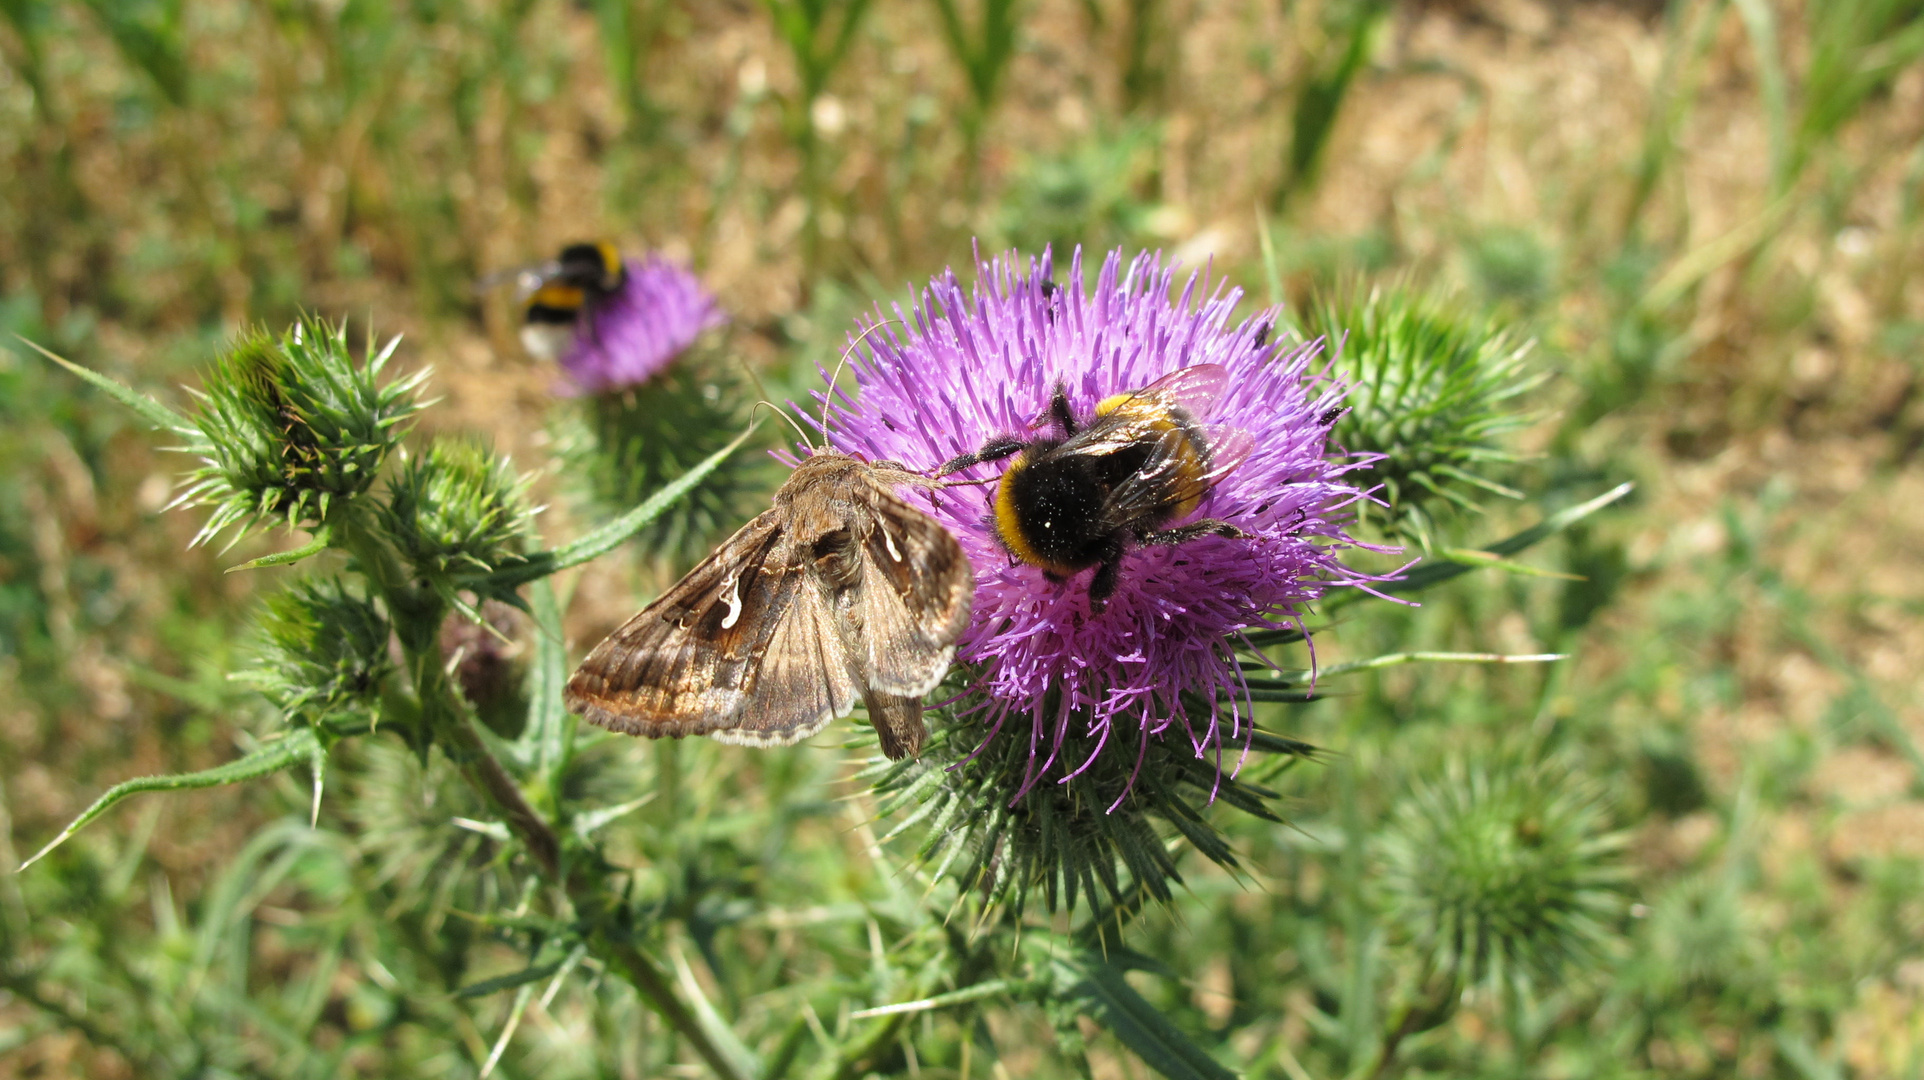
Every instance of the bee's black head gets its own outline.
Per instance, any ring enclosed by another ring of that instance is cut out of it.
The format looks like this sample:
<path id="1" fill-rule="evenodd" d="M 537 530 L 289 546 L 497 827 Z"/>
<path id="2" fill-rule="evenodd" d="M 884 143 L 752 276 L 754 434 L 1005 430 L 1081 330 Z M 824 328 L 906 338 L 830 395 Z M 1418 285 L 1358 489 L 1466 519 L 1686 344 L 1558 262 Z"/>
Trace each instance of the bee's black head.
<path id="1" fill-rule="evenodd" d="M 556 276 L 567 283 L 595 293 L 611 293 L 619 289 L 625 281 L 625 267 L 618 251 L 612 244 L 604 242 L 569 244 L 561 250 L 558 260 L 560 268 Z"/>

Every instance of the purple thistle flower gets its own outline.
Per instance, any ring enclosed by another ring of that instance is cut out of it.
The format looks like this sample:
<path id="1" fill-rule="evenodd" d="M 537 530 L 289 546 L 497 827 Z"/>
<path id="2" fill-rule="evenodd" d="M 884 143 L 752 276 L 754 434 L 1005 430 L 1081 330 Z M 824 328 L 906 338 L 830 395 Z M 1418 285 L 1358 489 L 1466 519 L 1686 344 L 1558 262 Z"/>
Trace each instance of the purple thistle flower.
<path id="1" fill-rule="evenodd" d="M 1231 324 L 1241 292 L 1190 276 L 1172 304 L 1175 268 L 1147 252 L 1125 264 L 1120 250 L 1107 255 L 1091 292 L 1078 249 L 1064 281 L 1054 281 L 1049 253 L 1023 267 L 1016 253 L 981 264 L 976 285 L 965 292 L 952 270 L 932 280 L 916 309 L 866 335 L 850 364 L 861 392 L 855 401 L 839 394 L 829 422 L 834 448 L 929 471 L 999 435 L 1029 436 L 1044 421 L 1054 388 L 1063 386 L 1075 416 L 1087 423 L 1099 400 L 1143 388 L 1178 368 L 1214 363 L 1228 370 L 1227 386 L 1200 422 L 1248 431 L 1254 443 L 1246 459 L 1208 492 L 1194 516 L 1225 519 L 1248 537 L 1205 536 L 1172 546 L 1136 547 L 1124 556 L 1116 589 L 1099 614 L 1091 614 L 1088 570 L 1062 582 L 1011 556 L 996 536 L 992 513 L 995 484 L 904 494 L 918 499 L 959 538 L 978 572 L 975 612 L 956 659 L 977 669 L 978 708 L 994 739 L 1011 714 L 1029 720 L 1030 766 L 1016 799 L 1047 774 L 1065 783 L 1097 760 L 1114 740 L 1140 763 L 1150 740 L 1177 725 L 1199 758 L 1214 753 L 1219 777 L 1225 740 L 1247 738 L 1248 705 L 1229 639 L 1243 630 L 1300 626 L 1299 613 L 1332 585 L 1374 580 L 1338 563 L 1337 551 L 1355 542 L 1342 530 L 1343 509 L 1364 494 L 1341 478 L 1357 465 L 1327 459 L 1327 435 L 1345 389 L 1311 372 L 1316 345 L 1287 349 L 1268 341 L 1274 311 Z M 1071 737 L 1094 748 L 1084 760 L 1066 760 L 1059 751 Z M 994 479 L 1005 463 L 966 469 L 968 479 Z M 1182 696 L 1202 705 L 1207 717 L 1191 717 Z"/>
<path id="2" fill-rule="evenodd" d="M 584 305 L 576 321 L 571 342 L 560 352 L 559 363 L 575 386 L 589 393 L 616 391 L 644 383 L 665 369 L 705 331 L 725 324 L 728 318 L 693 273 L 659 256 L 650 254 L 644 260 L 626 260 L 624 281 L 615 290 Z"/>

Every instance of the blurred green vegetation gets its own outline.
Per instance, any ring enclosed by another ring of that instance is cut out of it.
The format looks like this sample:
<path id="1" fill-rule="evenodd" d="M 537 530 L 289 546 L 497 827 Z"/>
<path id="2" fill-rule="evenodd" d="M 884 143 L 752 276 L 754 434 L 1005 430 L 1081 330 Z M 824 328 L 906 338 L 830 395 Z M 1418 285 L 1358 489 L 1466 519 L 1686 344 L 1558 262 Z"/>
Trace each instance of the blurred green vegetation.
<path id="1" fill-rule="evenodd" d="M 1315 640 L 1322 663 L 1419 650 L 1571 654 L 1550 666 L 1405 665 L 1351 674 L 1320 704 L 1264 707 L 1263 721 L 1328 751 L 1283 772 L 1253 759 L 1244 777 L 1275 789 L 1288 826 L 1217 812 L 1241 870 L 1181 857 L 1184 889 L 1095 947 L 1039 916 L 1018 943 L 931 916 L 910 858 L 837 752 L 587 739 L 560 799 L 631 809 L 602 833 L 680 986 L 730 1018 L 769 1072 L 872 1038 L 861 1067 L 888 1076 L 1138 1076 L 1153 1014 L 1244 1076 L 1924 1077 L 1924 586 L 1915 556 L 1924 533 L 1924 5 L 1915 0 L 1014 2 L 688 4 L 665 0 L 267 0 L 217 3 L 4 1 L 0 17 L 0 813 L 0 1062 L 32 1076 L 476 1075 L 500 1043 L 499 1075 L 661 1076 L 696 1059 L 625 984 L 512 923 L 526 884 L 448 762 L 374 739 L 334 757 L 316 831 L 306 775 L 133 802 L 20 875 L 11 870 L 114 781 L 232 761 L 280 723 L 262 696 L 225 677 L 257 652 L 253 592 L 293 572 L 222 570 L 287 544 L 277 533 L 210 555 L 190 514 L 160 514 L 187 462 L 112 400 L 17 344 L 16 333 L 169 401 L 242 328 L 315 311 L 408 334 L 395 363 L 436 369 L 425 426 L 488 437 L 559 499 L 539 528 L 560 537 L 599 522 L 553 473 L 551 375 L 519 356 L 508 302 L 473 283 L 591 235 L 688 257 L 738 317 L 728 345 L 779 401 L 835 362 L 851 313 L 999 245 L 1161 246 L 1300 313 L 1355 282 L 1435 287 L 1467 325 L 1502 327 L 1552 379 L 1519 405 L 1539 417 L 1477 475 L 1522 493 L 1423 521 L 1423 547 L 1476 567 L 1410 606 L 1343 604 Z M 1411 851 L 1458 817 L 1527 839 L 1581 819 L 1624 846 L 1623 908 L 1550 980 L 1445 973 Z M 628 613 L 667 568 L 637 559 L 558 581 L 577 649 Z M 864 1019 L 856 1011 L 935 995 L 1001 963 L 1061 992 Z M 1629 478 L 1637 495 L 1515 558 L 1475 560 L 1476 550 Z M 1437 795 L 1465 775 L 1511 769 L 1549 792 L 1458 804 Z M 1156 1068 L 1213 1075 L 1177 1050 Z"/>

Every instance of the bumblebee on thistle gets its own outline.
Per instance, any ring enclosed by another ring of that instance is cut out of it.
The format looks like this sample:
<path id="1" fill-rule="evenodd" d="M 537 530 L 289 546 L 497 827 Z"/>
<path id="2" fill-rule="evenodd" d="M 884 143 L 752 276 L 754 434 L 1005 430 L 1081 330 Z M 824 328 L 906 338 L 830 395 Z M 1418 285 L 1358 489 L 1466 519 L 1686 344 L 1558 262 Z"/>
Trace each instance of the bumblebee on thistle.
<path id="1" fill-rule="evenodd" d="M 938 477 L 1019 453 L 997 483 L 993 516 L 996 534 L 1013 557 L 1042 569 L 1049 580 L 1060 581 L 1094 566 L 1088 593 L 1092 612 L 1098 614 L 1117 585 L 1117 576 L 1129 539 L 1145 545 L 1170 545 L 1207 535 L 1241 538 L 1247 535 L 1229 522 L 1209 518 L 1169 530 L 1160 527 L 1193 514 L 1207 490 L 1241 463 L 1249 450 L 1249 434 L 1238 429 L 1206 434 L 1195 416 L 1218 398 L 1228 375 L 1220 365 L 1204 364 L 1178 370 L 1137 391 L 1113 395 L 1097 404 L 1093 422 L 1079 423 L 1061 386 L 1050 398 L 1049 417 L 1062 436 L 1001 436 L 941 466 Z"/>
<path id="2" fill-rule="evenodd" d="M 995 483 L 913 495 L 959 538 L 978 575 L 974 614 L 956 659 L 976 669 L 972 708 L 996 735 L 1011 715 L 1029 716 L 1034 759 L 1017 799 L 1060 762 L 1060 782 L 1091 767 L 1120 726 L 1139 763 L 1150 741 L 1178 726 L 1197 756 L 1247 733 L 1248 714 L 1230 641 L 1241 631 L 1299 625 L 1299 613 L 1332 586 L 1371 580 L 1339 563 L 1347 505 L 1364 496 L 1343 477 L 1357 464 L 1326 458 L 1328 435 L 1343 389 L 1311 373 L 1315 347 L 1286 348 L 1267 339 L 1275 314 L 1231 322 L 1241 292 L 1189 278 L 1177 296 L 1175 270 L 1148 252 L 1126 262 L 1120 251 L 1108 253 L 1090 289 L 1079 251 L 1059 277 L 1048 254 L 1027 261 L 1014 254 L 979 264 L 979 281 L 967 290 L 951 271 L 932 280 L 914 311 L 894 313 L 906 329 L 868 324 L 851 364 L 859 394 L 835 397 L 826 423 L 836 450 Z M 1061 748 L 1085 740 L 1087 759 L 1069 761 Z M 992 472 L 998 459 L 1019 455 L 1015 463 Z"/>
<path id="3" fill-rule="evenodd" d="M 532 356 L 558 363 L 578 389 L 592 394 L 620 390 L 647 382 L 689 348 L 703 332 L 728 321 L 712 297 L 689 271 L 655 254 L 640 260 L 624 260 L 612 243 L 598 242 L 568 244 L 554 261 L 518 272 L 523 309 L 522 343 Z"/>

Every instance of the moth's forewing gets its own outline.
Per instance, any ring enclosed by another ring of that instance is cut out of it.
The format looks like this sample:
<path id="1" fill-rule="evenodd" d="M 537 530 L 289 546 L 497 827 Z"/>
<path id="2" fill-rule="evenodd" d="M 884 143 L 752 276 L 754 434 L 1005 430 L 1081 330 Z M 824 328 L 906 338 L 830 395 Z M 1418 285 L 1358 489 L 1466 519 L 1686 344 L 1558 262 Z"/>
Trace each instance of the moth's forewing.
<path id="1" fill-rule="evenodd" d="M 720 741 L 745 745 L 789 745 L 815 734 L 831 720 L 848 713 L 862 690 L 836 626 L 834 615 L 820 590 L 806 581 L 798 587 L 760 658 L 746 702 L 730 724 L 709 732 Z"/>
<path id="2" fill-rule="evenodd" d="M 592 722 L 617 731 L 651 737 L 677 737 L 715 732 L 738 724 L 756 690 L 759 661 L 803 595 L 800 569 L 786 564 L 779 553 L 783 538 L 781 517 L 771 510 L 754 519 L 663 595 L 597 646 L 571 677 L 564 695 L 567 706 Z"/>
<path id="3" fill-rule="evenodd" d="M 886 754 L 895 759 L 918 752 L 926 737 L 920 698 L 942 680 L 968 618 L 975 579 L 960 545 L 939 523 L 893 494 L 888 484 L 918 477 L 835 455 L 806 461 L 776 495 L 774 507 L 746 526 L 685 578 L 592 651 L 567 685 L 567 707 L 606 728 L 655 738 L 707 734 L 727 743 L 783 745 L 808 737 L 864 698 Z"/>

